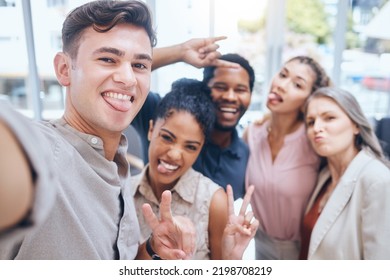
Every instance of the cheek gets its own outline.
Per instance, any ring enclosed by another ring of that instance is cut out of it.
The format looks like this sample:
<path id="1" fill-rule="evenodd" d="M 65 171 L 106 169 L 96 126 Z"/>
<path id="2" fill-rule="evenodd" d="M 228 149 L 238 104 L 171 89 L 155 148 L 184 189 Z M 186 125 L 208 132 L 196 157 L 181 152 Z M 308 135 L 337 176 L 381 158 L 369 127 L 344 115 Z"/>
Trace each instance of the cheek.
<path id="1" fill-rule="evenodd" d="M 211 95 L 211 99 L 213 102 L 217 102 L 216 101 L 218 98 L 218 94 L 214 93 L 212 93 Z"/>
<path id="2" fill-rule="evenodd" d="M 356 136 L 353 130 L 347 130 L 345 138 L 347 140 L 345 141 L 351 144 L 351 145 L 355 143 L 355 140 Z"/>
<path id="3" fill-rule="evenodd" d="M 274 75 L 271 81 L 271 86 L 270 84 L 271 88 L 272 88 L 278 85 L 279 81 L 279 75 L 275 75 L 275 77 Z"/>
<path id="4" fill-rule="evenodd" d="M 307 128 L 306 133 L 307 137 L 311 143 L 313 142 L 314 138 L 314 133 L 312 128 Z"/>
<path id="5" fill-rule="evenodd" d="M 294 95 L 294 99 L 293 102 L 295 106 L 296 107 L 298 108 L 302 108 L 304 106 L 308 96 L 300 94 L 295 96 Z"/>
<path id="6" fill-rule="evenodd" d="M 149 150 L 148 155 L 149 153 L 149 158 L 150 160 L 159 153 L 160 153 L 161 149 L 162 149 L 163 145 L 159 144 L 157 140 L 153 138 L 154 137 L 156 136 L 152 135 L 152 140 L 150 141 Z"/>
<path id="7" fill-rule="evenodd" d="M 199 154 L 199 152 L 195 153 L 186 153 L 184 157 L 185 159 L 186 165 L 190 166 L 194 165 L 193 164 L 196 160 Z"/>
<path id="8" fill-rule="evenodd" d="M 240 101 L 244 107 L 248 108 L 250 104 L 251 100 L 251 94 L 249 93 L 245 94 L 239 96 Z"/>
<path id="9" fill-rule="evenodd" d="M 143 96 L 143 97 L 141 98 L 146 99 L 148 92 L 149 94 L 150 84 L 150 74 L 148 75 L 144 74 L 146 75 L 141 75 L 137 77 L 137 80 L 138 84 Z"/>

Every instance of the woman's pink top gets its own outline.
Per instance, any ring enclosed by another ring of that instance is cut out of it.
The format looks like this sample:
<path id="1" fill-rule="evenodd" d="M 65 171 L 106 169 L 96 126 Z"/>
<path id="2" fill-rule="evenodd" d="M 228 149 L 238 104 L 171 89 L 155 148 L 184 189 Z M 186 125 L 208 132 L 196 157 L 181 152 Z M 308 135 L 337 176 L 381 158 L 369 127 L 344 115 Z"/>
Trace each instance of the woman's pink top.
<path id="1" fill-rule="evenodd" d="M 268 121 L 261 126 L 252 124 L 248 128 L 248 143 L 250 150 L 250 155 L 247 167 L 246 176 L 246 187 L 252 184 L 256 187 L 252 197 L 251 205 L 255 216 L 260 222 L 262 230 L 270 236 L 277 239 L 284 240 L 300 240 L 300 226 L 307 203 L 316 183 L 319 165 L 320 160 L 312 148 L 306 136 L 304 123 L 294 132 L 285 137 L 284 144 L 273 163 L 270 147 L 268 141 L 268 131 L 267 133 Z"/>

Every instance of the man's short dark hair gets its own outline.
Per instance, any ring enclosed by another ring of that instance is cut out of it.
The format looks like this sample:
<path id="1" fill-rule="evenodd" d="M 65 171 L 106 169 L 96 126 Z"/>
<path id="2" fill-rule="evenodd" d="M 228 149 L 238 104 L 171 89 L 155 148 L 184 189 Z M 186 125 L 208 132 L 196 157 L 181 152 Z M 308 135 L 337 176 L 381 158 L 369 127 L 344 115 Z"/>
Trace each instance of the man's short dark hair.
<path id="1" fill-rule="evenodd" d="M 255 75 L 254 70 L 249 63 L 245 58 L 237 54 L 233 53 L 223 55 L 218 59 L 236 63 L 246 70 L 249 76 L 249 82 L 250 90 L 252 93 L 254 87 Z M 209 82 L 214 76 L 214 72 L 217 67 L 215 66 L 209 66 L 204 68 L 203 75 L 203 82 L 207 85 Z"/>
<path id="2" fill-rule="evenodd" d="M 98 32 L 106 32 L 110 30 L 118 24 L 123 23 L 132 24 L 136 26 L 143 27 L 149 36 L 152 48 L 156 45 L 156 35 L 152 25 L 152 17 L 149 9 L 147 5 L 140 1 L 133 0 L 125 1 L 119 1 L 112 0 L 108 1 L 92 1 L 76 8 L 68 14 L 63 24 L 62 33 L 63 51 L 69 54 L 72 58 L 76 58 L 80 40 L 84 30 L 89 27 L 91 27 Z"/>

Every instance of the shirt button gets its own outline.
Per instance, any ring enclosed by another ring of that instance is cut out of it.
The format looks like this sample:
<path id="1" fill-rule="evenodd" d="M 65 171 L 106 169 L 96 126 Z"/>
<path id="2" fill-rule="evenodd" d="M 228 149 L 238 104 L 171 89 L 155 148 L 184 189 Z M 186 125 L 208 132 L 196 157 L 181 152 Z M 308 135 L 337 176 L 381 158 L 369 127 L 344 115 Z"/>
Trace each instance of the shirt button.
<path id="1" fill-rule="evenodd" d="M 91 143 L 93 144 L 97 144 L 98 143 L 98 139 L 96 137 L 92 137 L 94 138 L 91 138 Z"/>

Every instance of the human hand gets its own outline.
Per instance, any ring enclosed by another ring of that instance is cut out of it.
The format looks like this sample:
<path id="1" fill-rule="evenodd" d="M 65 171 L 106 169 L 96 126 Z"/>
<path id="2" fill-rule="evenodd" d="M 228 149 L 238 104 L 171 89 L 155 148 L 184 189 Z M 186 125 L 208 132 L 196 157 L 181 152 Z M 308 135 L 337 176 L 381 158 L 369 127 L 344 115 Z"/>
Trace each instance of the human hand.
<path id="1" fill-rule="evenodd" d="M 254 186 L 252 185 L 248 188 L 244 197 L 238 216 L 234 212 L 234 201 L 232 188 L 229 184 L 227 187 L 229 219 L 224 231 L 222 243 L 223 252 L 222 253 L 222 258 L 226 260 L 229 259 L 242 259 L 243 254 L 252 238 L 253 238 L 259 226 L 259 221 L 255 219 L 251 211 L 247 212 L 247 208 L 250 202 L 251 197 L 254 190 Z"/>
<path id="2" fill-rule="evenodd" d="M 258 126 L 263 125 L 263 124 L 271 119 L 271 114 L 268 112 L 264 114 L 261 118 L 254 120 L 254 122 L 253 123 Z"/>
<path id="3" fill-rule="evenodd" d="M 239 65 L 228 61 L 217 59 L 222 55 L 217 51 L 219 46 L 216 42 L 228 38 L 225 36 L 218 36 L 220 37 L 198 38 L 192 39 L 182 43 L 182 47 L 183 53 L 182 61 L 183 61 L 195 67 L 200 68 L 208 66 L 226 67 L 233 68 L 239 67 Z"/>
<path id="4" fill-rule="evenodd" d="M 152 230 L 152 237 L 150 241 L 153 250 L 163 259 L 191 259 L 194 251 L 196 238 L 194 225 L 192 223 L 189 219 L 181 216 L 173 217 L 171 213 L 171 191 L 164 191 L 161 197 L 160 210 L 160 219 L 154 214 L 149 204 L 144 204 L 142 208 L 145 219 Z"/>

